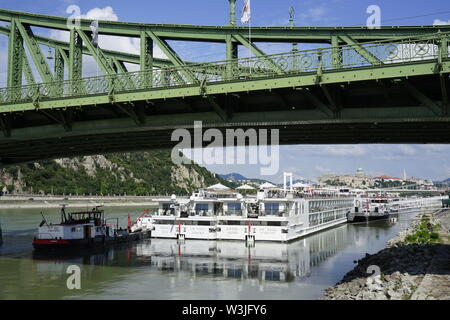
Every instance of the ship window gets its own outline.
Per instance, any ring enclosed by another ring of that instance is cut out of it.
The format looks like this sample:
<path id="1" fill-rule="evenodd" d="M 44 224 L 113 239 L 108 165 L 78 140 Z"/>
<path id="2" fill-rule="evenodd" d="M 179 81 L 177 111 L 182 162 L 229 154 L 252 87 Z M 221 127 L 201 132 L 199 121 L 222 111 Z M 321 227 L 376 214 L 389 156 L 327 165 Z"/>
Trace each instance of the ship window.
<path id="1" fill-rule="evenodd" d="M 209 225 L 207 226 L 211 225 L 210 221 L 198 221 L 197 224 L 200 225 L 205 225 L 203 226 L 207 225 Z"/>
<path id="2" fill-rule="evenodd" d="M 265 274 L 265 280 L 280 281 L 280 272 L 278 271 L 266 271 Z"/>
<path id="3" fill-rule="evenodd" d="M 198 203 L 195 205 L 195 209 L 196 213 L 205 212 L 207 212 L 209 208 L 208 204 L 206 203 Z"/>
<path id="4" fill-rule="evenodd" d="M 235 269 L 231 268 L 227 270 L 228 277 L 236 278 L 240 278 L 242 274 L 242 269 Z"/>
<path id="5" fill-rule="evenodd" d="M 279 203 L 265 203 L 265 210 L 268 215 L 277 215 L 279 211 Z"/>
<path id="6" fill-rule="evenodd" d="M 228 203 L 227 206 L 228 212 L 226 213 L 234 215 L 241 214 L 241 203 Z"/>
<path id="7" fill-rule="evenodd" d="M 281 226 L 281 222 L 279 221 L 267 221 L 267 226 Z"/>

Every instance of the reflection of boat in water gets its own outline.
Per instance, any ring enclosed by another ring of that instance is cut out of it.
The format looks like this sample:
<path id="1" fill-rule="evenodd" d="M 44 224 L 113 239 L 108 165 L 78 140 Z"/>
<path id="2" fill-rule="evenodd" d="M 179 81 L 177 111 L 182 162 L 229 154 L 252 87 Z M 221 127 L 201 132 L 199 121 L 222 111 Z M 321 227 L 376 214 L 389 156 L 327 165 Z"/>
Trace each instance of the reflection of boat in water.
<path id="1" fill-rule="evenodd" d="M 104 211 L 96 207 L 89 211 L 66 213 L 64 205 L 61 209 L 61 222 L 58 224 L 48 224 L 44 217 L 39 227 L 38 232 L 32 243 L 35 250 L 44 251 L 58 251 L 70 249 L 82 249 L 96 247 L 103 247 L 114 244 L 139 240 L 149 237 L 150 232 L 138 230 L 132 232 L 129 228 L 125 229 L 119 228 L 118 224 L 107 224 L 104 215 Z"/>
<path id="2" fill-rule="evenodd" d="M 136 256 L 148 262 L 153 269 L 166 273 L 186 274 L 192 276 L 209 276 L 240 279 L 253 279 L 261 281 L 291 282 L 298 281 L 310 275 L 312 266 L 316 266 L 350 244 L 347 240 L 347 229 L 345 225 L 307 238 L 288 243 L 267 242 L 259 243 L 249 246 L 242 242 L 230 241 L 209 241 L 193 240 L 180 242 L 174 239 L 152 239 L 136 246 Z"/>

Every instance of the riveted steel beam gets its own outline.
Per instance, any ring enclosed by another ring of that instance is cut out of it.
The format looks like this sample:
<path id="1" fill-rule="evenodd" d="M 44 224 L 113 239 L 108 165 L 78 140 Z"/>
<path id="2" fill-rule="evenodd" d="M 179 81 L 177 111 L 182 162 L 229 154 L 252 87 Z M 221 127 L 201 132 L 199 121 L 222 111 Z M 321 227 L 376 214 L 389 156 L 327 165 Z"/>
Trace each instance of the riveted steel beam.
<path id="1" fill-rule="evenodd" d="M 327 105 L 324 103 L 318 98 L 307 88 L 303 90 L 300 91 L 313 103 L 314 106 L 320 110 L 327 116 L 330 118 L 332 118 L 334 114 L 333 110 Z"/>
<path id="2" fill-rule="evenodd" d="M 23 60 L 25 56 L 25 53 L 23 45 L 23 39 L 21 34 L 17 26 L 16 20 L 11 20 L 11 29 L 12 31 L 9 36 L 8 55 L 8 63 L 7 86 L 10 87 L 18 87 L 22 85 L 22 72 Z"/>
<path id="3" fill-rule="evenodd" d="M 9 123 L 9 122 L 7 119 L 8 116 L 2 115 L 0 113 L 0 128 L 3 133 L 5 138 L 9 138 L 11 135 L 11 129 Z"/>
<path id="4" fill-rule="evenodd" d="M 118 75 L 122 80 L 122 84 L 126 86 L 124 87 L 128 90 L 131 90 L 136 88 L 136 86 L 129 74 L 127 69 L 124 63 L 121 61 L 115 58 L 111 58 L 111 63 L 113 67 L 114 72 L 118 74 Z"/>
<path id="5" fill-rule="evenodd" d="M 442 108 L 440 107 L 414 86 L 407 80 L 402 80 L 402 85 L 411 93 L 413 97 L 423 104 L 423 105 L 429 109 L 436 115 L 442 115 Z"/>
<path id="6" fill-rule="evenodd" d="M 43 82 L 53 82 L 53 77 L 44 55 L 43 55 L 38 43 L 34 38 L 34 36 L 30 26 L 24 25 L 19 21 L 21 20 L 16 20 L 17 27 L 23 39 L 26 44 L 31 57 L 38 72 Z"/>
<path id="7" fill-rule="evenodd" d="M 449 81 L 448 76 L 449 78 L 448 74 L 440 74 L 439 76 L 441 91 L 443 107 L 444 114 L 446 114 L 447 115 L 449 111 L 448 106 L 449 108 L 449 94 L 448 83 Z"/>
<path id="8" fill-rule="evenodd" d="M 116 58 L 120 61 L 135 64 L 140 64 L 140 55 L 133 54 L 129 53 L 102 49 L 104 55 L 109 58 Z M 39 44 L 43 44 L 48 45 L 52 47 L 61 49 L 65 51 L 69 51 L 70 46 L 69 42 L 66 42 L 49 38 L 35 34 L 34 37 Z M 155 67 L 160 67 L 173 66 L 172 62 L 166 59 L 162 59 L 153 57 L 153 62 Z M 3 34 L 9 36 L 10 30 L 8 27 L 0 26 L 0 34 Z M 83 46 L 82 50 L 83 54 L 87 55 L 91 55 L 91 53 L 87 47 Z M 185 62 L 188 64 L 193 64 L 193 62 Z M 68 62 L 65 63 L 68 65 Z"/>
<path id="9" fill-rule="evenodd" d="M 87 47 L 91 54 L 94 59 L 100 67 L 102 71 L 105 75 L 112 75 L 116 74 L 116 73 L 110 62 L 103 53 L 102 51 L 99 47 L 95 47 L 91 41 L 90 37 L 82 30 L 77 30 L 77 32 L 81 38 L 82 41 L 86 47 Z"/>
<path id="10" fill-rule="evenodd" d="M 273 71 L 278 74 L 283 74 L 283 70 L 270 58 L 260 49 L 255 45 L 243 36 L 239 34 L 237 34 L 233 35 L 234 38 L 248 49 L 254 54 L 258 57 L 262 58 Z"/>
<path id="11" fill-rule="evenodd" d="M 137 113 L 134 109 L 133 111 L 134 105 L 127 106 L 123 104 L 112 104 L 115 106 L 128 116 L 134 121 L 136 125 L 141 126 L 145 125 L 145 110 L 141 107 L 137 107 Z"/>
<path id="12" fill-rule="evenodd" d="M 339 38 L 336 34 L 331 36 L 332 54 L 332 68 L 337 69 L 341 68 L 343 60 L 342 49 L 339 42 Z"/>
<path id="13" fill-rule="evenodd" d="M 183 61 L 164 39 L 159 38 L 154 32 L 150 31 L 146 32 L 152 40 L 162 51 L 176 67 L 182 67 L 187 65 L 183 62 Z M 190 83 L 197 83 L 198 81 L 194 75 L 190 70 L 184 68 L 183 73 L 187 78 Z M 184 84 L 184 80 L 180 77 L 178 77 L 178 80 Z"/>
<path id="14" fill-rule="evenodd" d="M 25 76 L 26 81 L 28 85 L 34 85 L 36 82 L 30 65 L 26 56 L 27 55 L 24 55 L 23 60 L 23 72 Z"/>
<path id="15" fill-rule="evenodd" d="M 331 70 L 323 73 L 321 85 L 346 83 L 379 79 L 387 79 L 411 77 L 434 74 L 435 66 L 435 61 L 418 61 L 411 64 L 388 64 L 375 68 L 371 67 Z M 204 87 L 204 94 L 213 95 L 246 92 L 282 88 L 294 88 L 307 87 L 316 85 L 316 73 L 303 73 L 301 74 L 275 78 L 260 78 L 250 79 L 245 81 L 213 82 Z M 115 94 L 115 102 L 123 102 L 140 100 L 144 101 L 148 100 L 167 99 L 186 97 L 195 97 L 199 96 L 200 86 L 187 86 L 181 87 L 157 88 L 153 90 L 147 90 L 135 92 L 119 92 Z M 72 97 L 68 96 L 63 99 L 58 99 L 44 100 L 40 102 L 40 108 L 57 108 L 74 106 L 78 107 L 87 105 L 109 103 L 108 94 L 98 94 L 94 96 L 76 96 Z M 0 112 L 9 112 L 31 110 L 35 110 L 31 101 L 24 101 L 5 104 L 0 104 Z M 443 73 L 450 74 L 450 61 L 444 61 L 442 65 Z"/>
<path id="16" fill-rule="evenodd" d="M 204 96 L 205 100 L 206 98 L 208 102 L 220 118 L 221 120 L 225 121 L 228 119 L 228 115 L 224 109 L 218 104 L 215 97 L 211 96 Z"/>
<path id="17" fill-rule="evenodd" d="M 327 99 L 328 102 L 330 106 L 330 108 L 334 113 L 337 112 L 338 108 L 338 107 L 335 101 L 331 95 L 331 94 L 327 86 L 323 85 L 319 87 L 321 88 L 321 89 Z"/>
<path id="18" fill-rule="evenodd" d="M 439 30 L 443 32 L 450 31 L 450 26 L 443 25 L 435 26 L 383 26 L 378 29 L 371 29 L 364 27 L 252 27 L 252 39 L 256 42 L 282 42 L 289 43 L 296 42 L 329 43 L 331 32 L 343 33 L 352 37 L 355 41 L 364 42 L 396 38 L 400 36 L 411 36 L 435 33 Z M 151 24 L 109 21 L 104 21 L 99 28 L 99 34 L 133 37 L 139 37 L 141 29 L 153 31 L 158 36 L 170 40 L 184 40 L 216 42 L 225 42 L 226 35 L 232 33 L 245 33 L 249 28 L 232 26 L 208 26 L 165 24 Z M 67 30 L 67 18 L 8 10 L 0 9 L 0 21 L 10 21 L 19 15 L 22 22 L 30 25 L 61 30 Z M 81 19 L 80 27 L 85 33 L 89 31 L 92 20 Z"/>
<path id="19" fill-rule="evenodd" d="M 60 110 L 56 110 L 52 112 L 44 110 L 40 110 L 41 113 L 51 120 L 62 125 L 66 131 L 71 131 L 72 129 L 72 116 L 73 110 L 69 109 L 64 111 Z"/>
<path id="20" fill-rule="evenodd" d="M 342 34 L 338 36 L 349 45 L 359 54 L 370 63 L 374 65 L 378 65 L 383 64 L 379 59 L 367 50 L 357 42 L 349 36 L 347 35 L 342 35 Z"/>
<path id="21" fill-rule="evenodd" d="M 56 82 L 59 82 L 59 86 L 58 84 L 55 89 L 58 93 L 62 95 L 64 91 L 63 83 L 65 75 L 65 64 L 68 64 L 68 58 L 65 52 L 60 48 L 55 48 L 54 61 L 54 77 Z"/>
<path id="22" fill-rule="evenodd" d="M 139 59 L 141 75 L 141 80 L 145 87 L 151 87 L 153 82 L 154 55 L 153 57 L 154 51 L 153 40 L 146 32 L 142 31 L 140 37 L 140 61 Z M 174 64 L 171 62 L 172 66 Z"/>
<path id="23" fill-rule="evenodd" d="M 78 31 L 75 28 L 70 30 L 70 37 L 69 60 L 69 79 L 73 81 L 80 80 L 82 77 L 82 58 L 83 50 L 82 52 L 83 44 L 82 39 Z"/>

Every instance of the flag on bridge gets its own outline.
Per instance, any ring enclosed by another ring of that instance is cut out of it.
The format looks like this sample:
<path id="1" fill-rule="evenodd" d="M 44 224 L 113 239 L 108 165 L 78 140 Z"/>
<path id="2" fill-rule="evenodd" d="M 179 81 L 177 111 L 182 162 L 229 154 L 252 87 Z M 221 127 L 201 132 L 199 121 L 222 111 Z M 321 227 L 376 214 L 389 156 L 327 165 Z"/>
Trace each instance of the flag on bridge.
<path id="1" fill-rule="evenodd" d="M 243 10 L 243 14 L 241 18 L 241 23 L 243 24 L 248 24 L 251 18 L 251 7 L 250 0 L 243 0 L 245 1 Z"/>

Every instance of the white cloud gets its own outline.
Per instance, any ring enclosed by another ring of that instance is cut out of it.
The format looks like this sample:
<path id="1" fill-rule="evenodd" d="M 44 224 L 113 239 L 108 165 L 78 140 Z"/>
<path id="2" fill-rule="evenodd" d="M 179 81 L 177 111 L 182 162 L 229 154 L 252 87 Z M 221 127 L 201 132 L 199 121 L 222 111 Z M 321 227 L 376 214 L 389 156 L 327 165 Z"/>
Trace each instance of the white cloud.
<path id="1" fill-rule="evenodd" d="M 446 21 L 445 21 L 438 19 L 434 19 L 433 24 L 434 25 L 450 25 L 450 20 Z"/>
<path id="2" fill-rule="evenodd" d="M 118 17 L 111 6 L 108 6 L 104 8 L 94 8 L 90 10 L 85 14 L 80 16 L 83 19 L 95 19 L 99 20 L 118 21 Z"/>
<path id="3" fill-rule="evenodd" d="M 317 165 L 315 166 L 315 170 L 316 170 L 320 172 L 329 172 L 332 170 L 329 168 L 327 168 Z"/>
<path id="4" fill-rule="evenodd" d="M 99 47 L 105 49 L 134 54 L 139 54 L 140 50 L 140 39 L 136 38 L 99 35 Z M 119 21 L 119 17 L 111 6 L 109 6 L 102 8 L 95 8 L 91 9 L 84 14 L 81 14 L 80 19 L 99 20 L 99 25 L 101 28 L 101 21 Z M 51 37 L 63 41 L 69 41 L 69 31 L 51 31 Z M 95 63 L 92 58 L 86 59 L 85 74 L 94 74 L 97 68 Z M 158 58 L 167 58 L 159 48 L 155 46 L 154 56 Z M 138 67 L 131 67 L 129 71 L 135 71 Z"/>
<path id="5" fill-rule="evenodd" d="M 415 155 L 417 153 L 415 149 L 412 146 L 403 144 L 399 146 L 399 150 L 402 154 L 407 155 Z"/>
<path id="6" fill-rule="evenodd" d="M 326 13 L 326 9 L 323 7 L 316 7 L 308 9 L 308 15 L 314 20 L 318 20 Z"/>
<path id="7" fill-rule="evenodd" d="M 364 146 L 358 145 L 346 145 L 342 146 L 338 145 L 340 146 L 326 146 L 323 151 L 324 152 L 323 154 L 333 155 L 340 156 L 363 156 L 367 154 L 367 152 Z"/>

